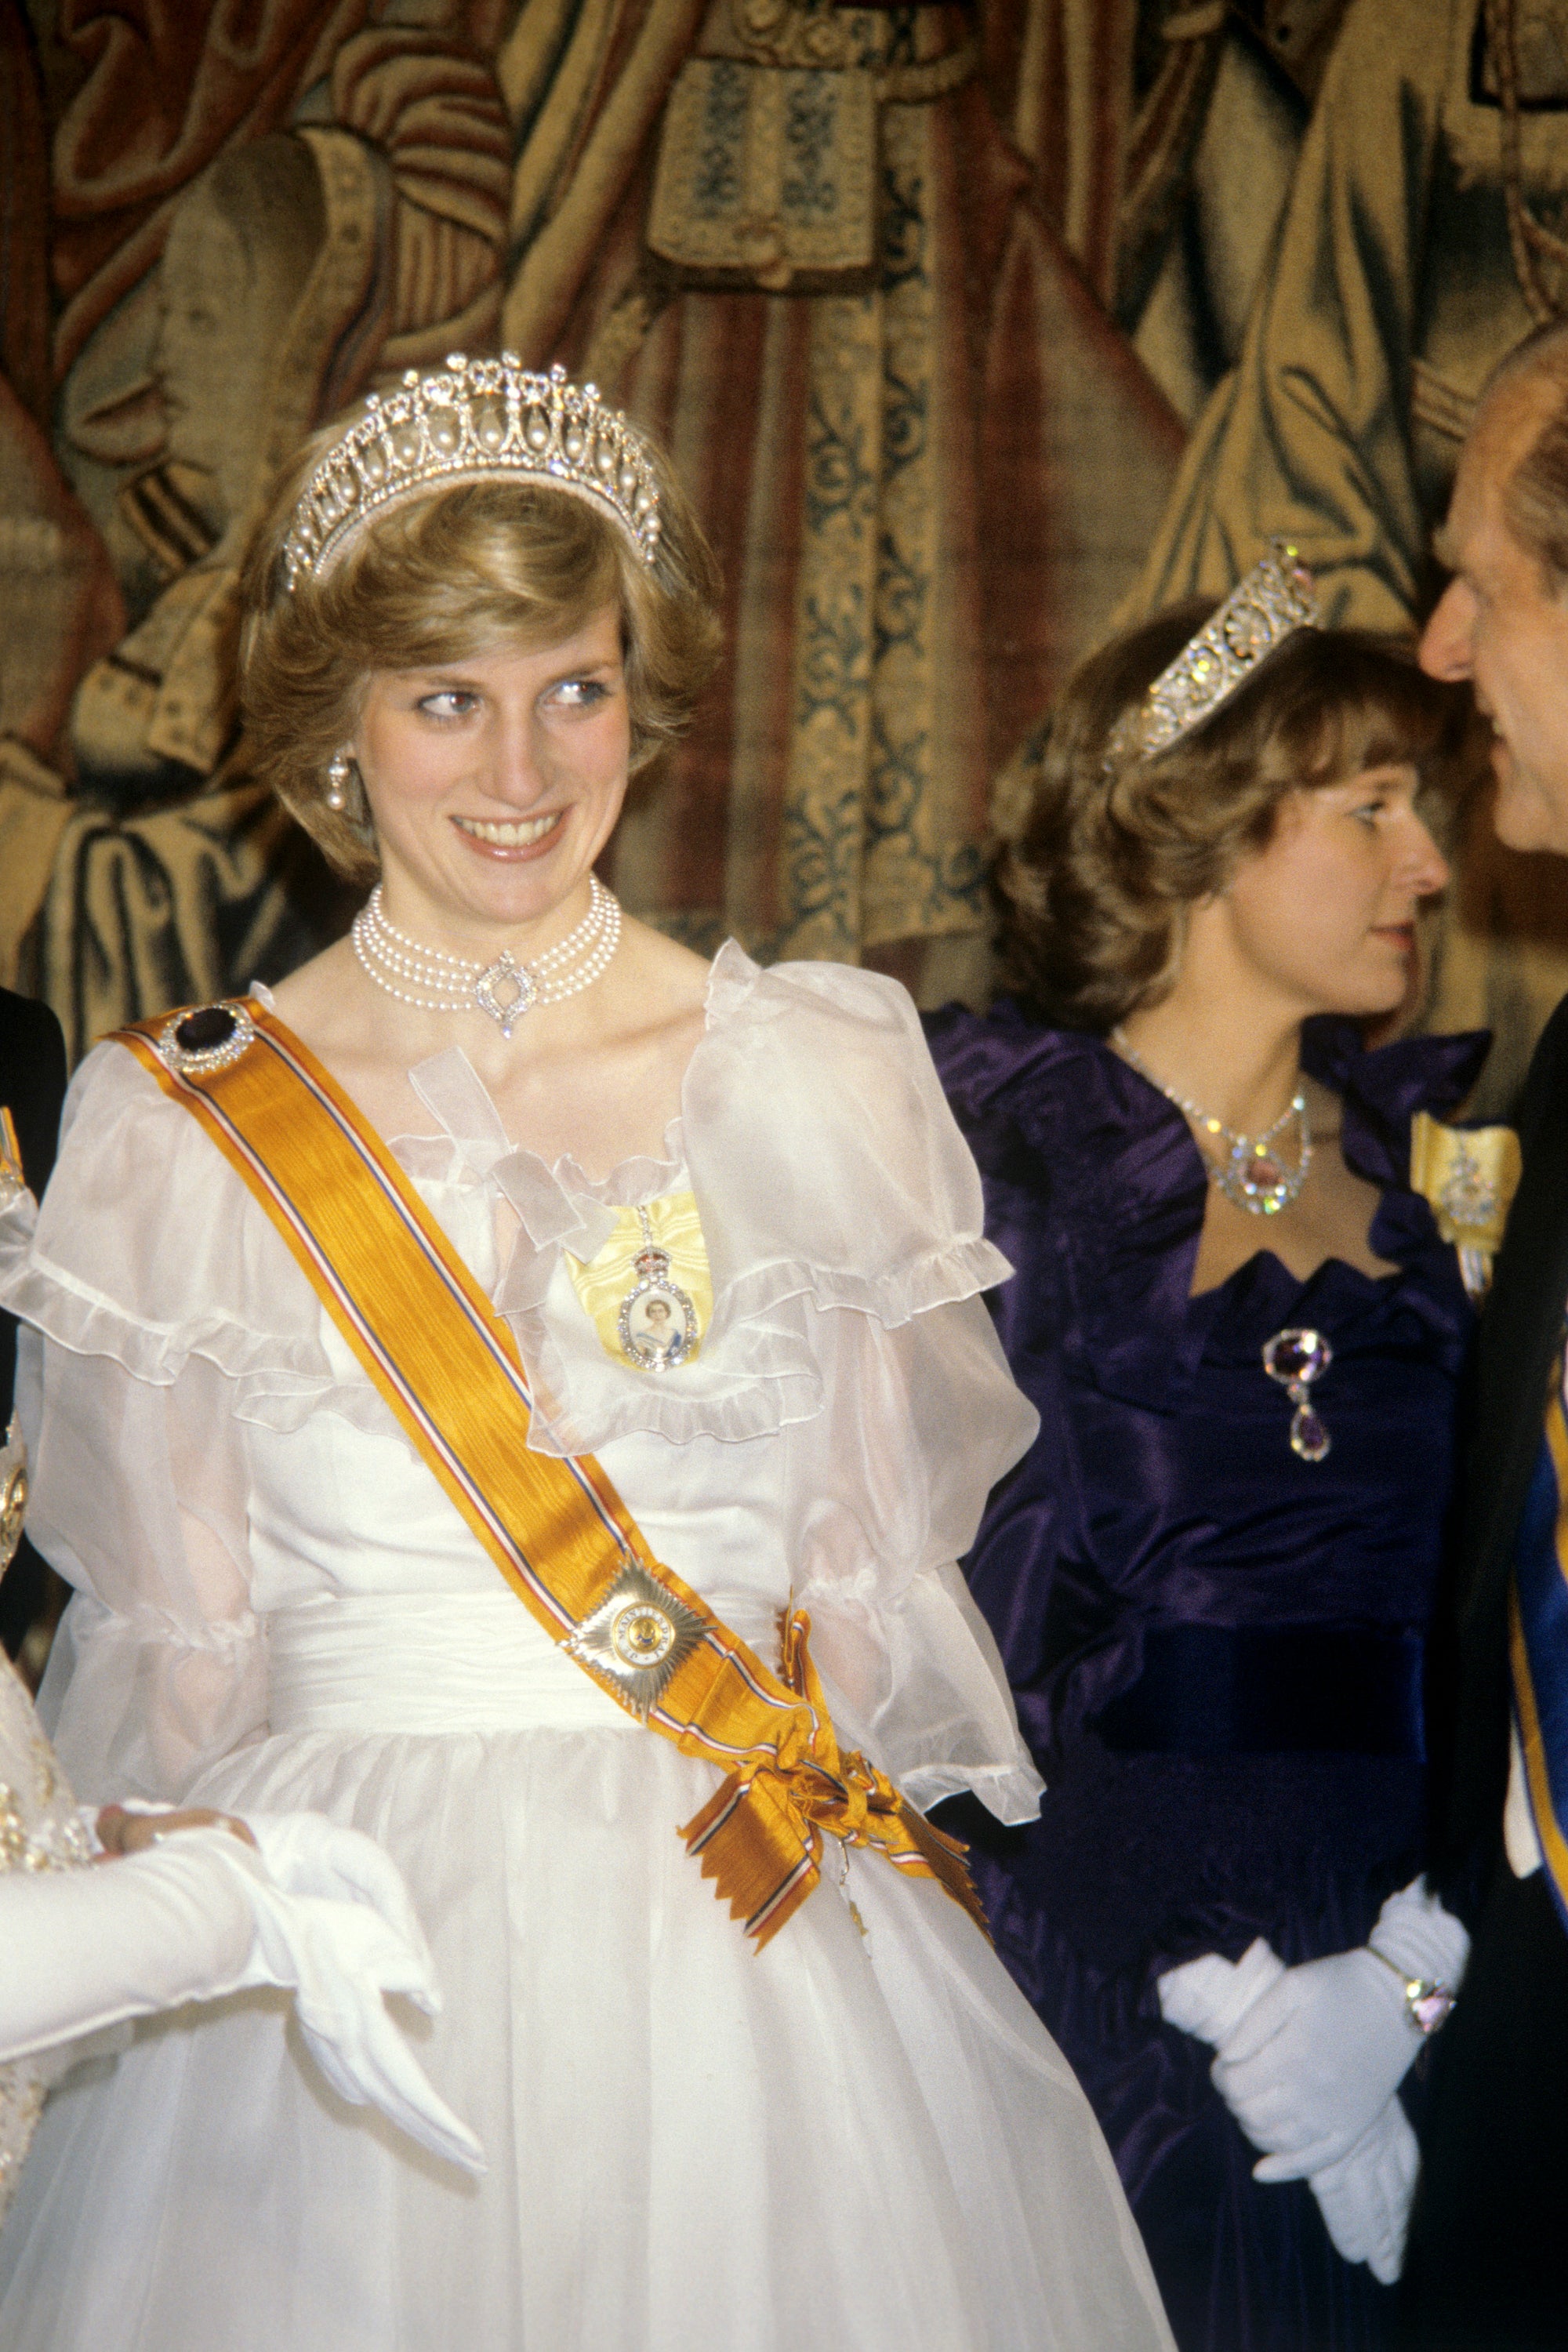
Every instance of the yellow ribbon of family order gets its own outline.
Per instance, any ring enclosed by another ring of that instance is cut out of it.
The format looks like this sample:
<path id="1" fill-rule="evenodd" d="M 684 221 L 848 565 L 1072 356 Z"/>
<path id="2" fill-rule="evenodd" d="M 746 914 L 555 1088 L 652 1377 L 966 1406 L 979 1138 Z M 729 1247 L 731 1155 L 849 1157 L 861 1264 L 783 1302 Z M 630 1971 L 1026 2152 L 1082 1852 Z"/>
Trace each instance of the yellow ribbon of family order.
<path id="1" fill-rule="evenodd" d="M 1467 1288 L 1474 1298 L 1484 1297 L 1521 1171 L 1521 1147 L 1515 1130 L 1503 1124 L 1469 1129 L 1444 1124 L 1422 1110 L 1412 1119 L 1410 1184 L 1431 1206 L 1442 1238 L 1458 1250 Z"/>

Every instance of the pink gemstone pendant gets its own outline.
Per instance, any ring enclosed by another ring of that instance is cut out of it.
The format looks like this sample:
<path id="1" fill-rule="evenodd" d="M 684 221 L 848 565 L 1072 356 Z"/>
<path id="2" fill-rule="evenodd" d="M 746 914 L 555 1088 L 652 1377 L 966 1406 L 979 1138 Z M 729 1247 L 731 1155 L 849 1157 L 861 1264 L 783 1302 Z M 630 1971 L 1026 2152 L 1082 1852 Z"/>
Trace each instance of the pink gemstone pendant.
<path id="1" fill-rule="evenodd" d="M 1305 1461 L 1315 1463 L 1323 1459 L 1331 1450 L 1331 1441 L 1330 1433 L 1321 1417 L 1307 1405 L 1296 1410 L 1290 1427 L 1289 1442 L 1293 1451 Z"/>
<path id="2" fill-rule="evenodd" d="M 1289 1430 L 1289 1444 L 1294 1453 L 1303 1461 L 1315 1464 L 1326 1458 L 1331 1448 L 1331 1433 L 1310 1402 L 1310 1385 L 1326 1372 L 1332 1361 L 1332 1349 L 1325 1336 L 1307 1328 L 1288 1328 L 1273 1335 L 1264 1345 L 1261 1355 L 1266 1374 L 1284 1387 L 1295 1409 Z"/>
<path id="3" fill-rule="evenodd" d="M 1237 1143 L 1215 1178 L 1222 1191 L 1238 1205 L 1256 1214 L 1272 1216 L 1291 1204 L 1300 1188 L 1300 1171 L 1289 1171 L 1273 1151 L 1242 1139 Z"/>

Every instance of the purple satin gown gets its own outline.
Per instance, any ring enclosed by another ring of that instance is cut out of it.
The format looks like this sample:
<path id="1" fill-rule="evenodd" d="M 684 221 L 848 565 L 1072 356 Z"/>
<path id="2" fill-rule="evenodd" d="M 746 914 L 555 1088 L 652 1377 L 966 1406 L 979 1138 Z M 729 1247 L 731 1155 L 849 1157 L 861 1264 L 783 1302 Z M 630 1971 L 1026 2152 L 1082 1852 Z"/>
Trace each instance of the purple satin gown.
<path id="1" fill-rule="evenodd" d="M 1217 1289 L 1189 1297 L 1207 1187 L 1185 1120 L 1098 1038 L 1046 1028 L 1006 1002 L 984 1018 L 951 1007 L 928 1024 L 945 1088 L 984 1172 L 988 1233 L 1017 1270 L 992 1301 L 1012 1370 L 1043 1418 L 1036 1446 L 992 1497 L 967 1571 L 1007 1665 L 1026 1736 L 1048 1785 L 1039 1822 L 973 1855 L 1002 1956 L 1080 2076 L 1113 2151 L 1184 2352 L 1359 2352 L 1388 2342 L 1392 2294 L 1334 2252 L 1305 2183 L 1262 2187 L 1249 2178 L 1256 2156 L 1208 2080 L 1211 2050 L 1161 2021 L 1153 1981 L 1164 1969 L 1210 1950 L 1234 1959 L 1259 1935 L 1292 1964 L 1363 1942 L 1384 1897 L 1422 1866 L 1421 1658 L 1451 1486 L 1457 1387 L 1473 1322 L 1454 1255 L 1407 1181 L 1412 1114 L 1449 1114 L 1476 1079 L 1486 1036 L 1411 1039 L 1366 1054 L 1350 1023 L 1309 1024 L 1305 1066 L 1342 1097 L 1344 1158 L 1382 1192 L 1370 1242 L 1398 1271 L 1378 1279 L 1331 1259 L 1303 1285 L 1273 1255 L 1260 1218 L 1258 1254 Z M 1310 1327 L 1330 1339 L 1333 1362 L 1311 1391 L 1332 1448 L 1314 1464 L 1290 1450 L 1291 1402 L 1261 1364 L 1266 1341 L 1285 1327 Z"/>

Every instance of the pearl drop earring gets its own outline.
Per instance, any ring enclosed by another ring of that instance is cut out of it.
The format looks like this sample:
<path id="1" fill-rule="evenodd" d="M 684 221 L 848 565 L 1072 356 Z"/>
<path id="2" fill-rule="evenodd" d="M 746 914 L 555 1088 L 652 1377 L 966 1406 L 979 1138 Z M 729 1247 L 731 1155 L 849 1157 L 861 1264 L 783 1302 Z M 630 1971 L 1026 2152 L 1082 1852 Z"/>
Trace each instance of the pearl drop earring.
<path id="1" fill-rule="evenodd" d="M 330 762 L 327 769 L 326 806 L 337 814 L 346 810 L 348 797 L 347 787 L 352 763 L 347 752 L 340 751 Z"/>

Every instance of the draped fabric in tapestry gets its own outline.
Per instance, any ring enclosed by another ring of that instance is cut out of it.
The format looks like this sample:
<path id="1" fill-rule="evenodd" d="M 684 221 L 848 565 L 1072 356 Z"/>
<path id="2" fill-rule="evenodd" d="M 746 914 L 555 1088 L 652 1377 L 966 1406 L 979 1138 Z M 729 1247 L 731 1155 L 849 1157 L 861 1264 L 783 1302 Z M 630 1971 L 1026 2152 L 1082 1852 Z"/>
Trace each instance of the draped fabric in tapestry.
<path id="1" fill-rule="evenodd" d="M 500 346 L 588 373 L 670 444 L 720 554 L 727 584 L 728 657 L 689 741 L 634 797 L 606 873 L 632 908 L 702 946 L 732 930 L 758 954 L 873 955 L 937 992 L 979 976 L 986 782 L 1134 578 L 1176 469 L 1182 424 L 1111 314 L 1121 154 L 1134 100 L 1134 0 L 984 0 L 981 5 L 842 7 L 824 0 L 203 0 L 174 11 L 149 0 L 0 0 L 9 187 L 0 344 L 0 976 L 50 998 L 76 1052 L 124 1018 L 281 972 L 349 911 L 310 846 L 250 780 L 233 690 L 236 577 L 279 468 L 302 434 L 404 367 Z"/>
<path id="2" fill-rule="evenodd" d="M 1224 588 L 1277 529 L 1302 536 L 1341 614 L 1410 628 L 1436 583 L 1423 553 L 1485 367 L 1564 292 L 1551 241 L 1568 233 L 1568 0 L 964 0 L 858 6 L 829 0 L 0 0 L 0 976 L 54 1003 L 75 1053 L 124 1019 L 280 972 L 345 921 L 350 903 L 249 774 L 234 696 L 235 582 L 278 469 L 302 435 L 405 367 L 502 346 L 589 374 L 671 446 L 724 567 L 728 655 L 689 741 L 636 792 L 605 870 L 630 907 L 701 947 L 733 930 L 752 952 L 875 960 L 932 999 L 985 986 L 982 871 L 989 792 L 1073 662 L 1126 613 L 1194 587 Z M 1568 966 L 1558 875 L 1496 847 L 1480 801 L 1465 813 L 1459 880 L 1436 929 L 1429 1020 L 1500 1030 L 1482 1109 L 1500 1108 Z M 1491 26 L 1517 68 L 1500 79 Z"/>

